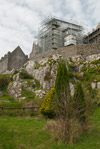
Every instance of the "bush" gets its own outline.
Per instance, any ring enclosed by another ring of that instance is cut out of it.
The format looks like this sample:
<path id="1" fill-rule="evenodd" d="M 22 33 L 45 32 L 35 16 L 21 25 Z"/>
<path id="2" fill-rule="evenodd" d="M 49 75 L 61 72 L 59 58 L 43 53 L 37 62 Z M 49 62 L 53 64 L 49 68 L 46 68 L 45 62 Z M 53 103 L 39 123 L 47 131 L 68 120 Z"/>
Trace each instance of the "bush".
<path id="1" fill-rule="evenodd" d="M 6 89 L 9 83 L 9 81 L 7 77 L 3 76 L 0 80 L 0 89 Z"/>
<path id="2" fill-rule="evenodd" d="M 43 103 L 40 108 L 39 110 L 39 114 L 40 113 L 49 118 L 53 118 L 55 116 L 54 107 L 55 93 L 55 88 L 52 88 L 52 89 L 49 93 L 44 99 Z"/>
<path id="3" fill-rule="evenodd" d="M 26 73 L 28 72 L 23 69 L 19 74 L 20 79 L 32 79 L 33 78 L 30 74 Z"/>

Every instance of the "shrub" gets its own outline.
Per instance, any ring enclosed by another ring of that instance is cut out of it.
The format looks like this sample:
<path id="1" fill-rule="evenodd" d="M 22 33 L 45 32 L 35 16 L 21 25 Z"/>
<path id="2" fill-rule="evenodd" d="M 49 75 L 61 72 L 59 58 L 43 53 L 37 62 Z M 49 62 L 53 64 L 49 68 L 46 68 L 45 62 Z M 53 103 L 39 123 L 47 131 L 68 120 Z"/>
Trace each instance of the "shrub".
<path id="1" fill-rule="evenodd" d="M 53 118 L 55 116 L 54 107 L 55 93 L 55 88 L 52 88 L 52 89 L 46 97 L 45 97 L 43 102 L 39 110 L 39 114 L 40 113 L 49 118 Z"/>
<path id="2" fill-rule="evenodd" d="M 19 74 L 20 79 L 32 79 L 33 78 L 30 74 L 26 73 L 28 72 L 23 69 Z"/>
<path id="3" fill-rule="evenodd" d="M 7 88 L 7 87 L 9 83 L 9 81 L 7 77 L 3 76 L 0 80 L 0 89 L 4 89 Z"/>

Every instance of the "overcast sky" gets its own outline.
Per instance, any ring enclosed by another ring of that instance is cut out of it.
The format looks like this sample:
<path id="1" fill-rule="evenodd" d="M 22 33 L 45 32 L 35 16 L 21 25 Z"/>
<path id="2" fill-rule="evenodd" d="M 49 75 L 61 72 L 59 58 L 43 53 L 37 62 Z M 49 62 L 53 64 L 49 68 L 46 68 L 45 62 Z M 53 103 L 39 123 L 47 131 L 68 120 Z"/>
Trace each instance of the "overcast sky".
<path id="1" fill-rule="evenodd" d="M 73 22 L 80 23 L 84 26 L 85 26 L 87 31 L 89 31 L 97 25 L 100 21 L 100 0 L 0 0 L 0 57 L 7 53 L 9 51 L 11 51 L 15 49 L 18 45 L 22 48 L 25 53 L 25 54 L 29 54 L 31 51 L 34 38 L 37 34 L 38 29 L 40 24 L 42 20 L 49 16 L 54 16 L 58 17 L 63 18 L 66 20 L 73 20 Z"/>

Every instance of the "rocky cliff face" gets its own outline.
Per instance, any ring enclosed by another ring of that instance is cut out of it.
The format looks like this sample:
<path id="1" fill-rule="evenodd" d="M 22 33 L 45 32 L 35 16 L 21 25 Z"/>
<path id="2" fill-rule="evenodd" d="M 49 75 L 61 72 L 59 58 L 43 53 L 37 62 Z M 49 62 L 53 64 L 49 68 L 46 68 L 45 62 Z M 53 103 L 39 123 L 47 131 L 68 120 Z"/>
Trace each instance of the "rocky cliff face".
<path id="1" fill-rule="evenodd" d="M 8 87 L 8 91 L 10 95 L 11 95 L 16 99 L 20 101 L 21 100 L 25 99 L 26 98 L 22 96 L 22 89 L 24 88 L 25 90 L 33 92 L 37 97 L 41 98 L 45 96 L 49 89 L 50 89 L 54 86 L 56 78 L 57 70 L 58 65 L 62 58 L 63 59 L 64 59 L 61 55 L 57 54 L 55 55 L 48 57 L 50 58 L 45 58 L 37 62 L 33 60 L 28 61 L 24 66 L 23 69 L 29 74 L 33 76 L 33 79 L 29 81 L 21 80 L 19 76 L 21 69 L 20 70 L 17 74 L 13 75 L 13 82 L 10 83 Z M 87 56 L 85 60 L 81 55 L 77 55 L 70 58 L 67 58 L 65 61 L 70 74 L 70 88 L 71 94 L 73 97 L 74 93 L 74 88 L 76 81 L 80 80 L 81 81 L 83 82 L 83 85 L 87 84 L 93 89 L 99 89 L 100 87 L 100 54 L 94 54 L 96 55 Z M 41 87 L 39 88 L 33 88 L 35 87 L 29 84 L 32 84 L 32 81 L 35 82 L 33 81 L 38 80 L 40 84 Z"/>
<path id="2" fill-rule="evenodd" d="M 46 89 L 49 89 L 53 87 L 55 82 L 57 70 L 58 64 L 62 57 L 61 55 L 53 55 L 53 56 L 49 58 L 45 58 L 39 62 L 38 63 L 33 61 L 32 60 L 27 63 L 26 68 L 25 68 L 27 72 L 33 76 L 35 78 L 40 81 L 41 86 Z"/>
<path id="3" fill-rule="evenodd" d="M 33 76 L 35 78 L 40 81 L 41 86 L 45 89 L 49 89 L 53 87 L 55 83 L 57 71 L 58 63 L 64 58 L 61 55 L 57 54 L 58 55 L 54 55 L 51 57 L 42 59 L 39 63 L 38 61 L 38 63 L 31 60 L 32 61 L 30 61 L 26 64 L 26 68 L 25 68 L 27 72 Z M 83 62 L 84 62 L 84 60 L 82 56 L 78 55 L 75 56 L 70 58 L 67 58 L 66 61 L 67 68 L 69 64 L 70 65 L 74 63 L 77 67 L 79 69 L 83 69 L 81 68 L 82 66 L 83 65 L 79 65 Z"/>

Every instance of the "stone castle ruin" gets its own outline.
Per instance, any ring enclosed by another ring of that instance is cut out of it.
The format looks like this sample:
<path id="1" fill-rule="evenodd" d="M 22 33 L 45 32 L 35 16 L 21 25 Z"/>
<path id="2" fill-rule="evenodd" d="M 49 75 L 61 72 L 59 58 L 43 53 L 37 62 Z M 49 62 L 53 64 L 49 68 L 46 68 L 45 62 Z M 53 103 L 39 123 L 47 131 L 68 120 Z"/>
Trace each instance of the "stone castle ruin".
<path id="1" fill-rule="evenodd" d="M 13 69 L 20 69 L 28 60 L 28 56 L 23 53 L 22 49 L 18 46 L 13 52 L 8 52 L 5 56 L 1 58 L 0 63 L 0 73 L 7 73 Z"/>
<path id="2" fill-rule="evenodd" d="M 73 23 L 68 22 L 64 20 L 62 20 L 54 17 L 52 18 L 48 18 L 42 22 L 36 40 L 33 44 L 32 51 L 30 55 L 30 59 L 29 60 L 38 61 L 44 58 L 46 58 L 51 56 L 55 54 L 59 54 L 63 56 L 65 59 L 76 55 L 80 55 L 85 58 L 90 55 L 95 54 L 99 54 L 100 52 L 100 24 L 95 28 L 97 29 L 92 30 L 92 32 L 86 35 L 83 34 L 83 27 L 80 25 Z M 28 56 L 25 55 L 19 46 L 11 53 L 10 52 L 2 58 L 1 57 L 0 64 L 0 73 L 4 73 L 13 69 L 19 69 L 28 61 Z"/>

